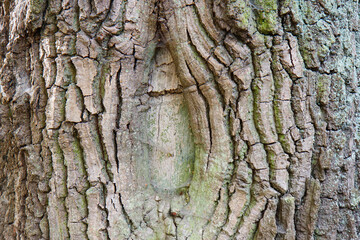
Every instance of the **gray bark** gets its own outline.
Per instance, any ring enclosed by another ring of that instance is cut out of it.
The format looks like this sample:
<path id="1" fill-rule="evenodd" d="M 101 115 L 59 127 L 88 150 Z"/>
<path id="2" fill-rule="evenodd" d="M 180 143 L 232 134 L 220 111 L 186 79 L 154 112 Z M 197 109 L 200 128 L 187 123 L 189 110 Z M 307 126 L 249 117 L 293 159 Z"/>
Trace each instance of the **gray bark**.
<path id="1" fill-rule="evenodd" d="M 360 229 L 359 154 L 360 124 L 359 99 L 359 63 L 360 46 L 358 1 L 252 0 L 63 0 L 0 0 L 0 217 L 0 239 L 262 239 L 358 239 Z"/>

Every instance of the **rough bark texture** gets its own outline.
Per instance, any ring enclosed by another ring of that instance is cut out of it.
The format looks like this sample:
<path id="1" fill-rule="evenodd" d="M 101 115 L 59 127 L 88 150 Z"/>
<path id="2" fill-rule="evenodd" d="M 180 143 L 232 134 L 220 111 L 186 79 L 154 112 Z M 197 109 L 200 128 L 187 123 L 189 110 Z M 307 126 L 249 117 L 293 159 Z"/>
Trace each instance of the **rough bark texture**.
<path id="1" fill-rule="evenodd" d="M 360 123 L 359 105 L 360 47 L 358 0 L 81 0 L 0 0 L 0 239 L 260 239 L 300 239 L 359 239 L 360 223 L 359 159 Z"/>

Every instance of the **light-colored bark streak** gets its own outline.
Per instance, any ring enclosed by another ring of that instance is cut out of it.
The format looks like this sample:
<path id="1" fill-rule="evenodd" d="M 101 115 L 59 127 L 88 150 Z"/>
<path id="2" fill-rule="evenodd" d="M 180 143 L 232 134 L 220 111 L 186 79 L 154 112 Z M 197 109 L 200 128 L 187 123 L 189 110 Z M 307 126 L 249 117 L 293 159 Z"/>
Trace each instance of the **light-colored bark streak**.
<path id="1" fill-rule="evenodd" d="M 276 210 L 278 202 L 279 201 L 275 198 L 276 199 L 271 199 L 269 200 L 265 211 L 262 218 L 259 222 L 259 225 L 254 237 L 256 239 L 274 239 L 277 233 L 276 214 Z"/>
<path id="2" fill-rule="evenodd" d="M 49 222 L 55 222 L 57 225 L 49 225 L 49 238 L 56 238 L 58 235 L 62 238 L 69 238 L 68 221 L 66 208 L 65 203 L 67 195 L 66 170 L 64 163 L 64 159 L 63 154 L 58 142 L 58 130 L 49 130 L 48 133 L 49 148 L 51 152 L 52 160 L 52 164 L 53 168 L 52 177 L 49 182 L 49 184 L 51 191 L 49 195 L 48 215 Z"/>
<path id="3" fill-rule="evenodd" d="M 118 61 L 110 63 L 110 73 L 105 76 L 103 103 L 105 112 L 101 116 L 101 131 L 107 157 L 111 166 L 111 170 L 112 182 L 107 182 L 106 189 L 106 208 L 108 213 L 108 217 L 107 219 L 109 223 L 108 230 L 110 240 L 118 237 L 123 238 L 128 238 L 130 231 L 130 227 L 126 221 L 120 201 L 119 190 L 115 187 L 120 185 L 121 179 L 118 173 L 119 169 L 119 162 L 117 154 L 116 132 L 117 130 L 119 116 L 119 98 L 120 90 L 118 87 L 119 83 L 120 63 Z"/>
<path id="4" fill-rule="evenodd" d="M 85 168 L 83 151 L 78 140 L 73 136 L 74 130 L 72 125 L 68 126 L 64 124 L 59 134 L 59 143 L 61 147 L 67 167 L 67 181 L 68 195 L 66 199 L 66 204 L 68 215 L 68 225 L 70 237 L 71 238 L 87 239 L 86 229 L 87 231 L 87 225 L 84 221 L 88 216 L 88 212 L 85 191 L 89 188 L 88 175 Z"/>

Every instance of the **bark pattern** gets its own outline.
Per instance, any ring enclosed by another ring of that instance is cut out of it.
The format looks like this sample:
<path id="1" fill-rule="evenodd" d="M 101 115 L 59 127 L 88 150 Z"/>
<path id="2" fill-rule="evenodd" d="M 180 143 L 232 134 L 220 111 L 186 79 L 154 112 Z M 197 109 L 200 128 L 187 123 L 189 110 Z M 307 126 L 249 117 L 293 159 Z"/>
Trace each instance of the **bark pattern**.
<path id="1" fill-rule="evenodd" d="M 0 239 L 285 239 L 357 239 L 360 225 L 359 158 L 360 117 L 359 108 L 360 46 L 358 1 L 232 0 L 78 0 L 72 1 L 48 0 L 0 1 L 0 217 Z"/>

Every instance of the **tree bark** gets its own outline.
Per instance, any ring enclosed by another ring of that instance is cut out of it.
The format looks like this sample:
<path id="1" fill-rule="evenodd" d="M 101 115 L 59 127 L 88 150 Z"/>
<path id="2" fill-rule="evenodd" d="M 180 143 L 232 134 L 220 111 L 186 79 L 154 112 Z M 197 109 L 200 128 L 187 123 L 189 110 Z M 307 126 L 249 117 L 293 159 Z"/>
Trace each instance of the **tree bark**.
<path id="1" fill-rule="evenodd" d="M 360 228 L 359 153 L 360 133 L 359 88 L 360 46 L 358 1 L 252 0 L 48 0 L 0 0 L 0 217 L 0 239 L 260 239 L 300 239 L 358 239 Z"/>

